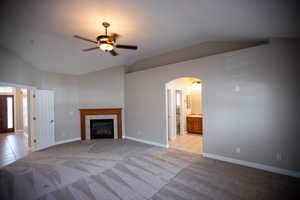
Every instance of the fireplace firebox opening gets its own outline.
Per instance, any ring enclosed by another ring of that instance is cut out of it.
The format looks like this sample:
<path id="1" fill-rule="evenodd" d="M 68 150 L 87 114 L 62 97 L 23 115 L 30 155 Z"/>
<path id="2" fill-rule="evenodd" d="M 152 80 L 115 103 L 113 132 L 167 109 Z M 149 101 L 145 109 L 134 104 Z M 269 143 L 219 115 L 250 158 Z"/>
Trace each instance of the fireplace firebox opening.
<path id="1" fill-rule="evenodd" d="M 93 119 L 95 120 L 90 120 L 90 129 L 91 139 L 102 139 L 109 138 L 113 139 L 114 137 L 114 120 L 112 119 Z"/>

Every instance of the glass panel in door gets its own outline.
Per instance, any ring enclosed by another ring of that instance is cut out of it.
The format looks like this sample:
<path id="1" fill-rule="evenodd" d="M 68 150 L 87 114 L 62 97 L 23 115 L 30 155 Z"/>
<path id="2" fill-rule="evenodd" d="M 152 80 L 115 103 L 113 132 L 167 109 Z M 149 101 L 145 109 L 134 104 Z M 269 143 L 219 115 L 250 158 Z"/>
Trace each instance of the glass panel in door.
<path id="1" fill-rule="evenodd" d="M 13 97 L 7 97 L 7 129 L 12 129 L 13 127 Z"/>

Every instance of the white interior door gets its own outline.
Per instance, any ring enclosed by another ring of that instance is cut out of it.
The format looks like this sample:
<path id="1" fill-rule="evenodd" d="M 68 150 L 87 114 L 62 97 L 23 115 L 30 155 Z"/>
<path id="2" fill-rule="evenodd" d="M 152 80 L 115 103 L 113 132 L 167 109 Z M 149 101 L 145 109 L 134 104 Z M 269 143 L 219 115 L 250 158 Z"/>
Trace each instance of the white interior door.
<path id="1" fill-rule="evenodd" d="M 168 112 L 168 139 L 171 140 L 177 139 L 176 138 L 176 98 L 175 100 L 176 96 L 175 91 L 174 89 L 167 89 L 167 94 Z"/>
<path id="2" fill-rule="evenodd" d="M 46 90 L 36 90 L 35 107 L 35 123 L 36 145 L 36 150 L 40 150 L 54 145 L 55 143 L 54 130 L 54 91 Z"/>

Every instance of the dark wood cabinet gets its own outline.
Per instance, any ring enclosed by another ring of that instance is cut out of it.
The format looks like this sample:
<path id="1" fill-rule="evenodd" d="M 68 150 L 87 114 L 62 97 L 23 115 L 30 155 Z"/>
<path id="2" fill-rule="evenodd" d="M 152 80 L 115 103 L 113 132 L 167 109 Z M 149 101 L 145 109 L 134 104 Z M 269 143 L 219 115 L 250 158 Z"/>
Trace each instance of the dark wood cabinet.
<path id="1" fill-rule="evenodd" d="M 202 134 L 203 125 L 202 122 L 202 118 L 200 117 L 187 117 L 187 131 L 190 133 L 200 133 Z"/>

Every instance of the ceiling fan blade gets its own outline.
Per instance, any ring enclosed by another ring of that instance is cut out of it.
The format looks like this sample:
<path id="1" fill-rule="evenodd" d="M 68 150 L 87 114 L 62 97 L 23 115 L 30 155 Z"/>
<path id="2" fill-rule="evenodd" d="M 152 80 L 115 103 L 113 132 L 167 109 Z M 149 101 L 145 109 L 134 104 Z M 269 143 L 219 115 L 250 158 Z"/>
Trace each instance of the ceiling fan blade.
<path id="1" fill-rule="evenodd" d="M 119 55 L 116 51 L 112 50 L 108 52 L 113 56 L 115 56 Z"/>
<path id="2" fill-rule="evenodd" d="M 83 49 L 81 50 L 85 52 L 93 50 L 99 49 L 99 47 L 90 47 L 92 48 Z"/>
<path id="3" fill-rule="evenodd" d="M 118 44 L 117 43 L 116 48 L 120 48 L 133 50 L 137 50 L 139 48 L 135 45 L 126 45 Z"/>
<path id="4" fill-rule="evenodd" d="M 97 41 L 86 38 L 81 36 L 75 35 L 72 37 L 79 39 L 90 42 L 97 44 Z"/>

